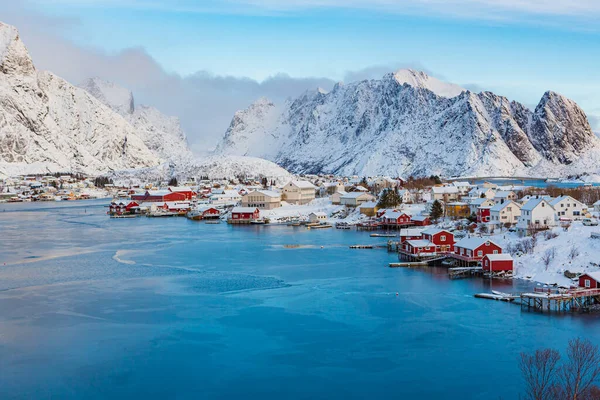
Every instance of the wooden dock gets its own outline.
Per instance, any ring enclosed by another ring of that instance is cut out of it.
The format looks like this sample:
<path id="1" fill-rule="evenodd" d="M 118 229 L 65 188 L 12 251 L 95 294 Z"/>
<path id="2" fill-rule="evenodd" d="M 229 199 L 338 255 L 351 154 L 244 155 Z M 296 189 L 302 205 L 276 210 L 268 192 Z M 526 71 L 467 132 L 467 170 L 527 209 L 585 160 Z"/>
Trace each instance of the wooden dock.
<path id="1" fill-rule="evenodd" d="M 483 271 L 482 267 L 457 267 L 448 269 L 449 279 L 458 279 L 465 278 L 473 276 L 483 276 Z"/>
<path id="2" fill-rule="evenodd" d="M 372 249 L 376 247 L 372 245 L 371 245 L 352 245 L 348 247 L 351 249 Z"/>
<path id="3" fill-rule="evenodd" d="M 520 295 L 521 303 L 521 308 L 536 311 L 578 311 L 585 312 L 589 311 L 591 306 L 595 304 L 600 304 L 600 289 L 573 289 L 569 290 L 563 289 L 536 289 L 532 292 L 523 293 Z"/>
<path id="4" fill-rule="evenodd" d="M 389 268 L 408 267 L 426 266 L 429 265 L 425 262 L 399 262 L 395 263 L 389 263 Z"/>

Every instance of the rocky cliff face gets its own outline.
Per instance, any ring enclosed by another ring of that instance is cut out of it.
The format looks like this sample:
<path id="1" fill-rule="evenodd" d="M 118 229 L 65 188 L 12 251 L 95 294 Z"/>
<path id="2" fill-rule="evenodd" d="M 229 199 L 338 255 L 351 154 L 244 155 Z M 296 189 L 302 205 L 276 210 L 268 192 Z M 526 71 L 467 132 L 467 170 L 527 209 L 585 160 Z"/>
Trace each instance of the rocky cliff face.
<path id="1" fill-rule="evenodd" d="M 552 92 L 547 92 L 534 112 L 522 105 L 490 92 L 476 93 L 431 78 L 422 72 L 403 70 L 376 80 L 367 80 L 346 85 L 338 84 L 329 94 L 320 90 L 308 92 L 279 108 L 264 99 L 237 113 L 216 153 L 257 156 L 270 159 L 294 172 L 372 175 L 419 175 L 440 174 L 446 176 L 473 175 L 483 176 L 531 174 L 537 172 L 559 175 L 572 174 L 565 167 L 573 168 L 579 159 L 600 159 L 600 141 L 594 136 L 584 113 L 574 102 Z"/>
<path id="2" fill-rule="evenodd" d="M 193 156 L 187 144 L 186 136 L 182 129 L 178 118 L 164 115 L 154 107 L 143 105 L 136 106 L 132 92 L 113 83 L 97 78 L 90 78 L 80 86 L 105 105 L 120 115 L 134 127 L 137 135 L 154 154 L 161 159 L 173 164 L 189 163 Z"/>
<path id="3" fill-rule="evenodd" d="M 83 90 L 50 73 L 36 70 L 26 49 L 14 27 L 0 23 L 0 171 L 9 174 L 15 171 L 34 172 L 80 172 L 94 174 L 113 170 L 157 166 L 161 161 L 142 141 L 131 124 Z"/>

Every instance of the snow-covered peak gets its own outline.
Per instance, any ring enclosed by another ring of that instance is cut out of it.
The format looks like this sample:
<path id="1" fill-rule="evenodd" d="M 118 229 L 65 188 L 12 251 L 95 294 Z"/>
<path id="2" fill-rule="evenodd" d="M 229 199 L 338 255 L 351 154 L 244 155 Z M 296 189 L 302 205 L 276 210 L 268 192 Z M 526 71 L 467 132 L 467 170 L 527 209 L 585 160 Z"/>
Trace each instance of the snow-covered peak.
<path id="1" fill-rule="evenodd" d="M 401 69 L 393 74 L 393 78 L 400 84 L 406 84 L 418 88 L 425 88 L 442 97 L 452 98 L 457 96 L 466 91 L 466 89 L 454 84 L 441 81 L 436 78 L 432 77 L 421 71 L 417 71 L 410 69 Z"/>
<path id="2" fill-rule="evenodd" d="M 80 86 L 111 109 L 122 115 L 129 115 L 133 113 L 135 108 L 134 103 L 133 93 L 129 90 L 111 82 L 95 77 L 87 80 Z"/>
<path id="3" fill-rule="evenodd" d="M 10 25 L 0 22 L 0 72 L 7 74 L 17 74 L 30 75 L 34 73 L 35 69 L 26 47 L 20 39 L 18 31 L 16 28 Z"/>

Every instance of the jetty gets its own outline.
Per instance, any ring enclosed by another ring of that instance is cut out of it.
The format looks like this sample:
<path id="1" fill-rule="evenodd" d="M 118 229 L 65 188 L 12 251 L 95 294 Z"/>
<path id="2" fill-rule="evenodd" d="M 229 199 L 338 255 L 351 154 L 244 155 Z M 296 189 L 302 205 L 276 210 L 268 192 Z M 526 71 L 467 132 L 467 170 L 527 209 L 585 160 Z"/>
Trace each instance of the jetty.
<path id="1" fill-rule="evenodd" d="M 397 262 L 395 263 L 389 263 L 389 268 L 408 267 L 426 266 L 429 264 L 425 262 Z"/>
<path id="2" fill-rule="evenodd" d="M 321 229 L 332 228 L 333 226 L 329 224 L 324 224 L 310 225 L 311 224 L 307 225 L 307 229 Z"/>
<path id="3" fill-rule="evenodd" d="M 520 297 L 520 295 L 510 294 L 506 293 L 495 292 L 491 293 L 478 293 L 474 295 L 475 298 L 479 298 L 495 300 L 500 301 L 512 302 Z"/>
<path id="4" fill-rule="evenodd" d="M 393 238 L 399 236 L 396 234 L 390 233 L 376 234 L 378 233 L 374 233 L 370 234 L 370 237 L 380 237 Z"/>
<path id="5" fill-rule="evenodd" d="M 482 267 L 455 267 L 448 269 L 448 274 L 450 279 L 459 279 L 474 276 L 483 276 L 483 271 Z"/>
<path id="6" fill-rule="evenodd" d="M 588 312 L 594 304 L 600 304 L 600 289 L 565 289 L 535 288 L 533 292 L 522 293 L 520 296 L 521 304 L 521 308 L 536 311 L 577 311 Z"/>
<path id="7" fill-rule="evenodd" d="M 372 249 L 376 247 L 373 245 L 350 245 L 349 248 L 352 249 Z"/>

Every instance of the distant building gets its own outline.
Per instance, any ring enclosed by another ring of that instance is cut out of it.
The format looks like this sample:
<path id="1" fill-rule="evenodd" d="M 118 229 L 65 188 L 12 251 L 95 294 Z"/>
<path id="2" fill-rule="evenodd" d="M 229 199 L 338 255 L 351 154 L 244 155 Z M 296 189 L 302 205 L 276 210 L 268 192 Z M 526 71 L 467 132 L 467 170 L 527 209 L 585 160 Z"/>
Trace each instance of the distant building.
<path id="1" fill-rule="evenodd" d="M 554 208 L 545 200 L 541 197 L 536 198 L 532 198 L 521 207 L 521 214 L 517 223 L 517 229 L 521 232 L 530 234 L 535 230 L 541 230 L 550 228 L 556 226 L 556 214 Z"/>
<path id="2" fill-rule="evenodd" d="M 276 208 L 281 207 L 281 197 L 280 193 L 274 191 L 268 190 L 255 190 L 247 194 L 242 197 L 242 207 L 249 207 L 267 210 L 271 210 Z"/>
<path id="3" fill-rule="evenodd" d="M 248 224 L 255 220 L 259 219 L 260 212 L 258 208 L 254 207 L 234 207 L 231 212 L 231 216 L 227 222 L 231 224 Z"/>
<path id="4" fill-rule="evenodd" d="M 482 260 L 482 267 L 484 271 L 498 272 L 503 271 L 513 271 L 513 257 L 509 254 L 486 254 Z"/>
<path id="5" fill-rule="evenodd" d="M 359 211 L 360 213 L 369 217 L 372 217 L 376 215 L 379 209 L 376 202 L 374 201 L 370 201 L 368 202 L 362 203 L 359 207 Z"/>
<path id="6" fill-rule="evenodd" d="M 283 189 L 283 194 L 285 201 L 291 204 L 304 205 L 309 203 L 315 199 L 316 187 L 311 183 L 307 181 L 292 180 L 292 181 L 285 185 Z"/>
<path id="7" fill-rule="evenodd" d="M 312 223 L 316 223 L 325 222 L 327 219 L 327 214 L 323 212 L 313 212 L 309 214 L 309 222 Z"/>
<path id="8" fill-rule="evenodd" d="M 371 201 L 375 201 L 377 199 L 369 193 L 359 192 L 350 192 L 340 196 L 340 204 L 352 207 L 357 207 L 363 203 Z"/>

